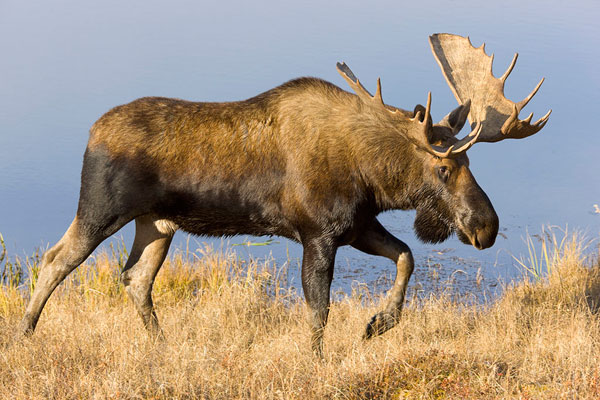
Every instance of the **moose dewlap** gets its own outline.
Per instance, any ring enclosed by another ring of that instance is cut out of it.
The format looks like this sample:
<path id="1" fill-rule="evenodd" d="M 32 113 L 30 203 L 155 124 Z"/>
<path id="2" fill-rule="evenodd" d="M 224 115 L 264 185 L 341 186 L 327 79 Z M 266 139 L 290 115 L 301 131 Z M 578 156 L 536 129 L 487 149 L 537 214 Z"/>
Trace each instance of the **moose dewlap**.
<path id="1" fill-rule="evenodd" d="M 148 331 L 154 335 L 162 335 L 151 297 L 152 284 L 177 229 L 199 235 L 280 235 L 299 242 L 303 245 L 302 284 L 308 306 L 313 350 L 321 355 L 323 333 L 327 320 L 336 249 L 347 244 L 367 253 L 387 257 L 395 263 L 398 272 L 386 307 L 369 322 L 363 337 L 369 338 L 393 327 L 398 321 L 414 263 L 410 248 L 380 225 L 376 215 L 388 209 L 416 209 L 415 230 L 420 240 L 439 243 L 454 233 L 464 242 L 482 250 L 493 245 L 498 231 L 498 218 L 490 201 L 470 172 L 466 151 L 478 142 L 494 142 L 509 138 L 523 138 L 538 132 L 548 121 L 549 113 L 533 124 L 530 117 L 520 121 L 518 114 L 539 88 L 518 104 L 504 98 L 503 85 L 516 60 L 516 56 L 503 77 L 496 78 L 491 74 L 492 58 L 471 45 L 468 38 L 440 33 L 429 37 L 433 53 L 460 105 L 435 125 L 430 118 L 431 93 L 425 107 L 418 105 L 411 112 L 383 103 L 380 81 L 374 96 L 368 92 L 344 62 L 336 68 L 356 94 L 349 93 L 330 83 L 316 78 L 298 78 L 243 102 L 204 103 L 156 97 L 144 98 L 111 109 L 92 126 L 83 162 L 80 197 L 76 216 L 62 239 L 44 255 L 38 280 L 19 329 L 21 333 L 32 334 L 46 301 L 60 282 L 87 258 L 100 243 L 133 219 L 137 228 L 131 253 L 122 273 L 124 284 Z M 469 118 L 472 131 L 460 140 L 455 137 Z"/>

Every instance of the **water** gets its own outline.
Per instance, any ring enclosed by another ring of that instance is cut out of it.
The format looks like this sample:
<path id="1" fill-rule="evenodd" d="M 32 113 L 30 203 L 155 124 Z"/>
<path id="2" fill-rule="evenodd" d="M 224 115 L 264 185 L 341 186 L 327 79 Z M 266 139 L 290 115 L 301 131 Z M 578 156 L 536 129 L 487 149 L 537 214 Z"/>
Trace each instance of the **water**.
<path id="1" fill-rule="evenodd" d="M 600 7 L 590 1 L 570 3 L 569 8 L 558 2 L 464 2 L 459 4 L 437 1 L 408 4 L 390 1 L 373 4 L 346 1 L 286 3 L 282 2 L 222 2 L 212 4 L 189 1 L 102 2 L 98 4 L 70 0 L 55 2 L 4 1 L 0 6 L 0 214 L 0 229 L 12 254 L 30 254 L 35 247 L 56 243 L 73 218 L 77 203 L 81 162 L 90 125 L 108 109 L 146 95 L 168 96 L 200 101 L 227 101 L 247 98 L 297 76 L 318 76 L 349 90 L 334 68 L 337 61 L 345 60 L 370 89 L 381 75 L 385 102 L 408 109 L 425 102 L 428 90 L 433 92 L 433 119 L 439 119 L 457 105 L 429 49 L 427 36 L 438 31 L 469 35 L 476 46 L 485 41 L 489 52 L 495 52 L 495 73 L 500 76 L 517 50 L 521 57 L 506 84 L 507 98 L 521 100 L 543 75 L 547 80 L 525 111 L 534 111 L 539 118 L 549 107 L 554 110 L 547 126 L 539 134 L 525 140 L 476 145 L 469 153 L 472 172 L 491 199 L 500 218 L 501 233 L 494 247 L 480 252 L 453 239 L 435 247 L 419 243 L 412 232 L 413 212 L 391 212 L 380 216 L 384 225 L 413 248 L 418 266 L 411 282 L 413 293 L 428 293 L 450 283 L 466 292 L 494 289 L 498 276 L 507 281 L 518 274 L 511 256 L 527 252 L 521 236 L 539 232 L 543 223 L 583 230 L 592 238 L 600 233 L 600 215 L 593 212 L 593 204 L 600 203 L 600 176 L 597 165 L 600 137 L 594 128 L 600 90 L 598 43 Z M 371 287 L 385 289 L 394 274 L 392 262 L 343 247 L 337 257 L 334 291 L 346 291 L 364 281 Z M 293 284 L 300 286 L 297 269 L 301 246 L 278 237 L 270 246 L 237 246 L 233 248 L 243 257 L 264 257 L 271 254 L 282 264 L 290 259 Z M 191 239 L 191 247 L 206 241 L 220 247 L 221 239 Z M 224 243 L 232 244 L 266 239 L 237 237 Z M 133 230 L 130 225 L 120 232 L 130 244 Z M 182 246 L 187 237 L 178 233 L 174 246 Z"/>

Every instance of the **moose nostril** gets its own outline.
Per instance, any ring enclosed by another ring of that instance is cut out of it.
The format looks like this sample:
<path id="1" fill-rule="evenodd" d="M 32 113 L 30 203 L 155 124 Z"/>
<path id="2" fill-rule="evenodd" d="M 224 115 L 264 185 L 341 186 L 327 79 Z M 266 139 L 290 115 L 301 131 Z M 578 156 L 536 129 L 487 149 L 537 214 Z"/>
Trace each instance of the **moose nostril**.
<path id="1" fill-rule="evenodd" d="M 495 239 L 495 234 L 491 233 L 489 229 L 480 229 L 482 230 L 477 230 L 474 236 L 474 245 L 477 249 L 482 250 L 490 247 L 494 245 Z"/>

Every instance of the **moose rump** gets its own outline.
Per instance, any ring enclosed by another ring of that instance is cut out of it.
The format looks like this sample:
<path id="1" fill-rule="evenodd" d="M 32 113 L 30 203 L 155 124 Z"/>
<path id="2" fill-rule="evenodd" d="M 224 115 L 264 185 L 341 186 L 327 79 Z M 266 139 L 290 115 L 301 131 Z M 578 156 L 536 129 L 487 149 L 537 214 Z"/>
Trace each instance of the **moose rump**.
<path id="1" fill-rule="evenodd" d="M 286 234 L 273 222 L 283 220 L 279 205 L 284 182 L 285 160 L 279 153 L 270 149 L 276 148 L 272 120 L 268 116 L 262 96 L 239 103 L 197 103 L 161 98 L 144 98 L 109 111 L 92 128 L 83 166 L 82 183 L 78 216 L 99 207 L 108 212 L 130 220 L 140 215 L 152 214 L 161 219 L 169 219 L 182 229 L 191 233 L 217 236 L 243 234 L 265 235 Z"/>

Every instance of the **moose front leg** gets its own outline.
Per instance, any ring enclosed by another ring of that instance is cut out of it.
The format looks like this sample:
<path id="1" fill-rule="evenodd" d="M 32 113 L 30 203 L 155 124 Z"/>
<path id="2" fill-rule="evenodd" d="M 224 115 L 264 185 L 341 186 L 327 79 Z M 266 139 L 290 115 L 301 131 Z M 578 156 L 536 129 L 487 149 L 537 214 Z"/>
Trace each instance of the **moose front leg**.
<path id="1" fill-rule="evenodd" d="M 335 255 L 337 248 L 333 239 L 326 237 L 309 238 L 308 240 L 303 240 L 302 282 L 305 298 L 310 310 L 309 321 L 311 332 L 311 347 L 315 354 L 322 358 L 323 340 L 323 335 L 328 316 L 330 296 L 330 288 L 333 276 Z"/>
<path id="2" fill-rule="evenodd" d="M 411 252 L 408 246 L 390 233 L 376 220 L 375 218 L 365 231 L 351 245 L 359 250 L 369 254 L 387 257 L 396 263 L 397 272 L 394 284 L 389 294 L 389 300 L 384 310 L 374 315 L 369 323 L 363 336 L 364 339 L 369 339 L 385 332 L 395 326 L 399 320 L 405 297 L 407 285 L 414 268 L 414 260 Z"/>

